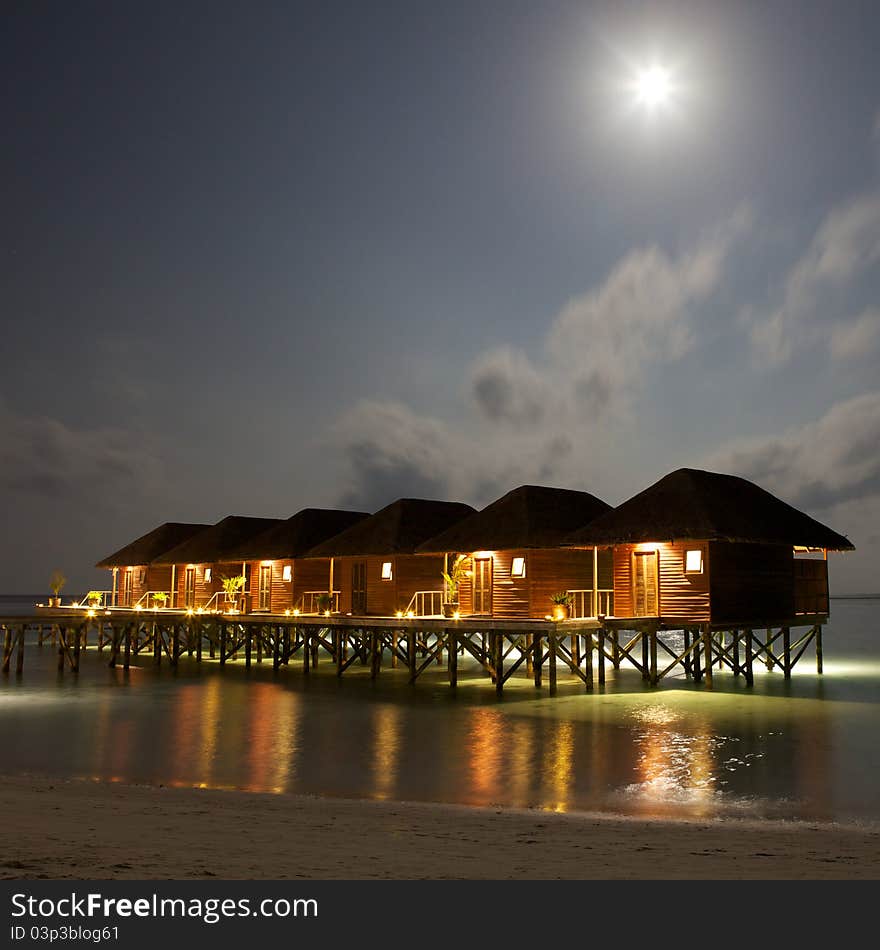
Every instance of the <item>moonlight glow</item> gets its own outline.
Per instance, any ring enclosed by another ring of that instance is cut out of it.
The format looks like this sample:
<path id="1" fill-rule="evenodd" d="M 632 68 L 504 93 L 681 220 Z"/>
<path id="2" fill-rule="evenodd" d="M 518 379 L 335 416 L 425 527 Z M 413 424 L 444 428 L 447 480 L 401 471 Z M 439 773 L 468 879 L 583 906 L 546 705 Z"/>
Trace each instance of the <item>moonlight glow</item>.
<path id="1" fill-rule="evenodd" d="M 653 66 L 640 71 L 635 78 L 634 89 L 636 100 L 639 105 L 651 110 L 656 110 L 662 108 L 670 103 L 673 91 L 673 84 L 669 71 L 661 66 Z"/>

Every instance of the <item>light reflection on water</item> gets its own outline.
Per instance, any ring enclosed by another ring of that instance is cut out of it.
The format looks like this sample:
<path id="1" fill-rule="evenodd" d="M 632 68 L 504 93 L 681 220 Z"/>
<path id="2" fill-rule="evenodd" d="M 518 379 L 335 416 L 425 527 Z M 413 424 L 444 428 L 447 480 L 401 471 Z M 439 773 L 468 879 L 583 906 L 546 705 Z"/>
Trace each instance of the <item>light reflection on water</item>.
<path id="1" fill-rule="evenodd" d="M 753 691 L 727 674 L 719 675 L 711 692 L 678 679 L 648 690 L 634 671 L 610 672 L 606 689 L 587 696 L 574 681 L 563 680 L 555 700 L 523 679 L 512 678 L 500 703 L 489 684 L 462 670 L 457 695 L 447 689 L 439 666 L 412 688 L 403 670 L 384 671 L 376 683 L 357 665 L 339 683 L 329 663 L 307 680 L 296 666 L 273 675 L 270 664 L 250 671 L 185 661 L 176 673 L 165 666 L 155 671 L 147 657 L 128 675 L 89 652 L 79 678 L 54 673 L 54 651 L 29 647 L 24 678 L 0 680 L 0 722 L 9 740 L 3 751 L 3 771 L 141 783 L 539 808 L 560 811 L 608 810 L 650 816 L 748 815 L 826 820 L 845 818 L 880 819 L 880 757 L 874 737 L 880 702 L 880 665 L 870 631 L 879 602 L 835 603 L 835 625 L 826 637 L 826 677 L 820 680 L 806 663 L 790 682 L 758 670 Z"/>

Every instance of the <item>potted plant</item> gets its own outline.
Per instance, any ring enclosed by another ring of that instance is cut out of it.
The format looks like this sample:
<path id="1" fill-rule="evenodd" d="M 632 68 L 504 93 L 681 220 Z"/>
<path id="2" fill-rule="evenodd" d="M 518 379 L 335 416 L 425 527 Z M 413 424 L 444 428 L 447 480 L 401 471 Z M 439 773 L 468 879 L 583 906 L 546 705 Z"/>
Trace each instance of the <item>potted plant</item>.
<path id="1" fill-rule="evenodd" d="M 101 607 L 103 596 L 102 592 L 96 591 L 89 591 L 87 595 L 87 601 L 90 607 Z"/>
<path id="2" fill-rule="evenodd" d="M 316 604 L 318 611 L 326 616 L 330 614 L 333 606 L 333 596 L 329 593 L 320 593 L 316 599 Z"/>
<path id="3" fill-rule="evenodd" d="M 239 592 L 242 590 L 245 584 L 245 579 L 244 575 L 238 575 L 229 577 L 221 574 L 222 585 L 226 595 L 226 602 L 230 605 L 230 609 L 233 609 L 238 597 Z"/>
<path id="4" fill-rule="evenodd" d="M 465 555 L 458 555 L 449 572 L 442 571 L 445 590 L 445 595 L 442 607 L 444 617 L 452 618 L 459 608 L 459 592 L 462 581 L 466 578 L 471 576 L 471 572 L 465 568 L 467 559 Z"/>
<path id="5" fill-rule="evenodd" d="M 164 608 L 169 596 L 165 591 L 157 591 L 152 593 L 153 606 L 156 608 Z"/>
<path id="6" fill-rule="evenodd" d="M 553 604 L 552 617 L 553 621 L 563 621 L 569 619 L 572 600 L 572 595 L 566 591 L 560 591 L 551 595 L 550 599 Z"/>
<path id="7" fill-rule="evenodd" d="M 54 596 L 50 598 L 49 607 L 61 607 L 61 592 L 67 580 L 66 576 L 59 570 L 55 570 L 50 577 L 50 588 Z"/>

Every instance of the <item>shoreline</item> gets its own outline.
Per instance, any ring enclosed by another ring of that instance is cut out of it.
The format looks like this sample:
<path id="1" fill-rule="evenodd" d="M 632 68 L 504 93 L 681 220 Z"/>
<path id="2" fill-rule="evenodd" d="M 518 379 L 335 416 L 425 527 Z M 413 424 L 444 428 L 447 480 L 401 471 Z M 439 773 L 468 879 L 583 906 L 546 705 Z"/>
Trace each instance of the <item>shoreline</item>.
<path id="1" fill-rule="evenodd" d="M 53 779 L 36 777 L 0 777 L 0 804 L 6 817 L 0 863 L 2 879 L 466 879 L 880 879 L 880 826 L 757 819 L 653 819 L 597 813 L 558 813 L 536 810 L 411 802 L 340 799 L 295 795 Z"/>

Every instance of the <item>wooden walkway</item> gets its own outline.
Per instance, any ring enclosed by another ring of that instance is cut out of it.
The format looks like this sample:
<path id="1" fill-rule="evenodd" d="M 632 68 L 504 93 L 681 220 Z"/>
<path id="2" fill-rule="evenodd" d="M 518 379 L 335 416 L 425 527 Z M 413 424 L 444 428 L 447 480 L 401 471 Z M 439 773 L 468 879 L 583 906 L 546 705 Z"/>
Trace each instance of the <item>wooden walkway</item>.
<path id="1" fill-rule="evenodd" d="M 3 644 L 2 673 L 23 673 L 25 636 L 33 631 L 40 646 L 49 643 L 58 650 L 58 672 L 79 670 L 81 652 L 92 644 L 101 652 L 107 649 L 110 667 L 129 668 L 133 657 L 149 654 L 153 663 L 177 665 L 182 655 L 225 663 L 243 658 L 245 667 L 270 661 L 276 670 L 298 660 L 305 675 L 320 663 L 333 662 L 340 677 L 355 664 L 367 666 L 375 679 L 384 667 L 407 669 L 412 684 L 433 665 L 445 665 L 450 687 L 457 686 L 460 659 L 470 656 L 499 693 L 514 674 L 531 678 L 538 689 L 545 684 L 554 694 L 560 671 L 579 680 L 587 691 L 605 683 L 607 668 L 619 669 L 624 663 L 638 670 L 647 684 L 655 685 L 675 671 L 711 687 L 714 673 L 727 669 L 751 686 L 756 662 L 787 677 L 812 643 L 815 648 L 818 673 L 822 673 L 822 627 L 828 616 L 810 615 L 760 625 L 695 625 L 673 618 L 600 618 L 560 622 L 484 619 L 312 617 L 194 614 L 181 611 L 84 610 L 42 608 L 30 617 L 0 617 Z"/>

